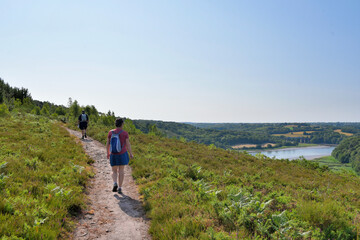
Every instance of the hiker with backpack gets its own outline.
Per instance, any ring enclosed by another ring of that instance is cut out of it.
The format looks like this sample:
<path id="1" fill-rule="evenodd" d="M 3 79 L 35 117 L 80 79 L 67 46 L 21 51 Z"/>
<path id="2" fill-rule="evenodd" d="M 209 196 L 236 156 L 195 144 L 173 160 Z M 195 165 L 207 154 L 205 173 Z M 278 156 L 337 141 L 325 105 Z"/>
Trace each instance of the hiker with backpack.
<path id="1" fill-rule="evenodd" d="M 82 130 L 82 139 L 87 138 L 86 131 L 88 124 L 89 118 L 87 114 L 86 114 L 84 110 L 83 110 L 81 115 L 79 116 L 78 121 L 79 128 Z"/>
<path id="2" fill-rule="evenodd" d="M 114 183 L 112 191 L 115 192 L 122 193 L 121 187 L 123 183 L 124 177 L 124 170 L 125 166 L 129 164 L 129 153 L 131 158 L 133 158 L 133 154 L 131 149 L 131 145 L 129 140 L 129 136 L 127 132 L 123 130 L 124 121 L 120 117 L 115 122 L 116 129 L 110 130 L 108 134 L 106 146 L 107 152 L 107 158 L 110 159 L 110 164 L 112 168 L 112 176 Z"/>

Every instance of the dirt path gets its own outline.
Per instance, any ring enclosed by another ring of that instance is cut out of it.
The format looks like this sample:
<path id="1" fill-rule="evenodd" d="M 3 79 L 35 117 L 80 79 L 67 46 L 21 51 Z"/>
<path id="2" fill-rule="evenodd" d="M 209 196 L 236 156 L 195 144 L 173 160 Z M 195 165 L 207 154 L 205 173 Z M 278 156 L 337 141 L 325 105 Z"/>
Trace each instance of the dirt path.
<path id="1" fill-rule="evenodd" d="M 109 161 L 106 157 L 106 149 L 103 144 L 90 138 L 83 140 L 80 139 L 82 133 L 68 129 L 67 130 L 73 135 L 77 137 L 82 144 L 87 154 L 95 161 L 93 165 L 95 169 L 95 176 L 92 180 L 87 192 L 90 202 L 87 210 L 80 219 L 79 223 L 73 235 L 73 239 L 89 239 L 124 240 L 151 239 L 148 233 L 149 220 L 145 216 L 139 197 L 138 190 L 133 180 L 131 173 L 131 168 L 128 166 L 125 167 L 125 177 L 122 189 L 122 194 L 112 192 L 112 186 L 111 169 Z"/>

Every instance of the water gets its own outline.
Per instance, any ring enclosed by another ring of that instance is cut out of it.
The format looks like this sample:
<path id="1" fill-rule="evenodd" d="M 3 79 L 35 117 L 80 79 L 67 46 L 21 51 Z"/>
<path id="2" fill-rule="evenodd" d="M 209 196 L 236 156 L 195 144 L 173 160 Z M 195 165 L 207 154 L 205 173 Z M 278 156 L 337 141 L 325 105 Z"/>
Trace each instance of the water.
<path id="1" fill-rule="evenodd" d="M 330 156 L 332 151 L 336 147 L 328 146 L 316 146 L 312 147 L 292 148 L 273 150 L 256 151 L 248 152 L 252 155 L 255 155 L 260 152 L 261 153 L 269 157 L 274 157 L 278 159 L 295 159 L 300 157 L 301 156 L 305 157 L 307 160 L 311 160 L 320 157 L 326 156 Z"/>

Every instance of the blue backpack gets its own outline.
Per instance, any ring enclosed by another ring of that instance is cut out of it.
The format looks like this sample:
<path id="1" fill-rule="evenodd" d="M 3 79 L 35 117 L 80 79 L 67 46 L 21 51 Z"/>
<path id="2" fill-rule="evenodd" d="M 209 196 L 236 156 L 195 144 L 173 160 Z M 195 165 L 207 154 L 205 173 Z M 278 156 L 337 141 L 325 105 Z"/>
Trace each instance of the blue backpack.
<path id="1" fill-rule="evenodd" d="M 124 131 L 122 129 L 119 133 L 115 133 L 115 131 L 112 131 L 112 133 L 110 141 L 110 152 L 113 153 L 120 153 L 122 148 L 121 145 L 120 136 L 119 138 L 120 134 Z"/>
<path id="2" fill-rule="evenodd" d="M 87 121 L 87 115 L 85 114 L 81 114 L 81 122 L 83 122 Z"/>

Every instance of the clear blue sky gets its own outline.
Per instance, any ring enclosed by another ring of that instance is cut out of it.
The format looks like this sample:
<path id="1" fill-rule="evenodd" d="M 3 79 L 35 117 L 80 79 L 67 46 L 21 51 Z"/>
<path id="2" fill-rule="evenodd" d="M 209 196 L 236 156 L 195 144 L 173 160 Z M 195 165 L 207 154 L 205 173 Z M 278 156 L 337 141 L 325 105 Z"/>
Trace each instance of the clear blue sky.
<path id="1" fill-rule="evenodd" d="M 78 100 L 81 105 L 95 105 L 98 110 L 105 112 L 112 110 L 117 115 L 134 119 L 152 119 L 170 121 L 214 122 L 298 122 L 321 121 L 360 121 L 360 0 L 333 1 L 329 0 L 276 1 L 272 0 L 246 1 L 237 0 L 177 1 L 84 1 L 34 1 L 0 0 L 0 77 L 13 86 L 28 88 L 35 99 L 66 105 L 69 97 Z"/>

